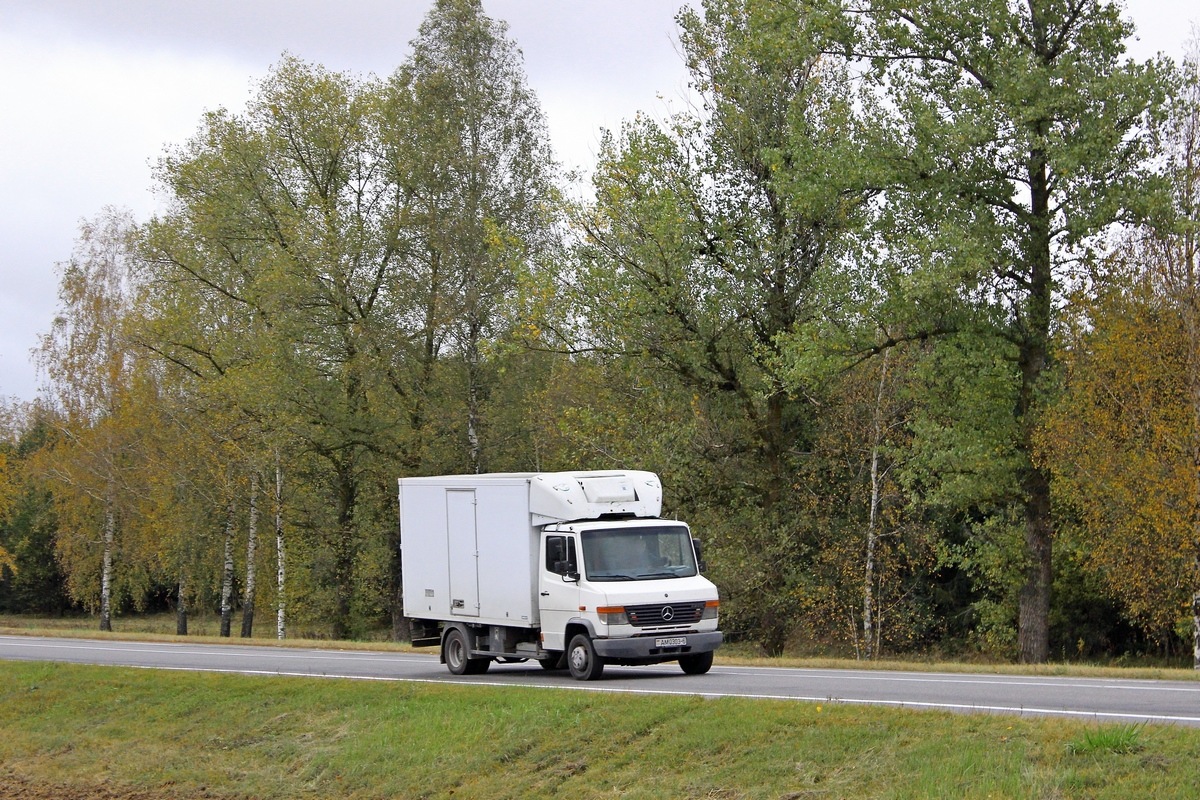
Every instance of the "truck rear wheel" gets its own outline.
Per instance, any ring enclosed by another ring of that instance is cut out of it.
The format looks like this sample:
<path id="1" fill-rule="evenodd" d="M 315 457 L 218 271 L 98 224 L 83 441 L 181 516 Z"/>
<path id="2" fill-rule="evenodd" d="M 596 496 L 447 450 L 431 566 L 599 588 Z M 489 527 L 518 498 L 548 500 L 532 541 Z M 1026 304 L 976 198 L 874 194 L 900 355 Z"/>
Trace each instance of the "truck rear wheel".
<path id="1" fill-rule="evenodd" d="M 597 655 L 591 640 L 586 634 L 577 634 L 570 642 L 567 652 L 568 668 L 575 679 L 585 681 L 597 679 L 601 676 L 604 668 L 603 658 Z"/>
<path id="2" fill-rule="evenodd" d="M 445 635 L 443 642 L 443 657 L 450 672 L 455 675 L 474 674 L 480 674 L 487 671 L 490 663 L 489 659 L 474 659 L 469 657 L 469 650 L 466 637 L 459 628 L 451 628 Z"/>
<path id="3" fill-rule="evenodd" d="M 685 674 L 694 675 L 706 674 L 711 668 L 714 658 L 713 650 L 708 652 L 680 657 L 679 662 L 681 668 Z"/>

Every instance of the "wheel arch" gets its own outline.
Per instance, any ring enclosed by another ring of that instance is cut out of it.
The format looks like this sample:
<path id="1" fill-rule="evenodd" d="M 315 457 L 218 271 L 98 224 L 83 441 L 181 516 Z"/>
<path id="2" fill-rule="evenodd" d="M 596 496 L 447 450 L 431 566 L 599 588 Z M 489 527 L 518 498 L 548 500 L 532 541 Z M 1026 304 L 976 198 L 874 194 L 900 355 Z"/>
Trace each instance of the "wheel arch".
<path id="1" fill-rule="evenodd" d="M 573 618 L 567 624 L 565 630 L 564 645 L 568 645 L 574 636 L 581 633 L 587 635 L 591 640 L 596 638 L 594 629 L 590 621 L 580 618 Z"/>
<path id="2" fill-rule="evenodd" d="M 451 631 L 460 631 L 464 638 L 468 652 L 475 649 L 477 637 L 475 633 L 468 624 L 459 622 L 446 622 L 443 626 L 440 639 L 440 645 L 439 662 L 445 665 L 446 640 Z"/>

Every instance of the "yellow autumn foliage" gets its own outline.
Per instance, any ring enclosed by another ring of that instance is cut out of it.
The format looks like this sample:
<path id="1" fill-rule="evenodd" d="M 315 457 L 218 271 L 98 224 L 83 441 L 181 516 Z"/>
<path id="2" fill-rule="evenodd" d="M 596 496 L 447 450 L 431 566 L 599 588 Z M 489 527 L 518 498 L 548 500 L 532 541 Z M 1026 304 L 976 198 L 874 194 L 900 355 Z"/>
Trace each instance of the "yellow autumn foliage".
<path id="1" fill-rule="evenodd" d="M 1078 524 L 1066 526 L 1083 540 L 1088 562 L 1133 617 L 1155 632 L 1168 633 L 1182 616 L 1189 616 L 1193 594 L 1200 585 L 1196 562 L 1200 555 L 1200 476 L 1197 471 L 1200 440 L 1195 404 L 1196 356 L 1186 323 L 1186 309 L 1144 286 L 1126 289 L 1103 298 L 1091 309 L 1090 324 L 1079 328 L 1065 354 L 1066 383 L 1064 392 L 1046 418 L 1039 440 L 1040 456 L 1053 472 L 1061 516 Z"/>

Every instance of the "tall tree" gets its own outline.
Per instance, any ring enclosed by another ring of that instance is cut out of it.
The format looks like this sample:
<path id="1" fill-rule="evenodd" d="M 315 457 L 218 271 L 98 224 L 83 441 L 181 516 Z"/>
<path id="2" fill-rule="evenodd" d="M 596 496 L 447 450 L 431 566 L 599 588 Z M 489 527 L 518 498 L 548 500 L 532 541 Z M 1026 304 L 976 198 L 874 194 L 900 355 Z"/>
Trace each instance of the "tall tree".
<path id="1" fill-rule="evenodd" d="M 259 429 L 259 453 L 288 442 L 317 457 L 324 469 L 313 478 L 326 486 L 332 520 L 327 524 L 328 576 L 334 596 L 333 628 L 338 637 L 349 633 L 355 564 L 362 537 L 355 520 L 362 474 L 374 457 L 396 451 L 396 417 L 376 394 L 398 371 L 393 357 L 406 287 L 392 272 L 396 256 L 394 189 L 384 178 L 378 151 L 378 87 L 286 58 L 265 80 L 242 118 L 221 111 L 209 115 L 196 138 L 160 162 L 159 177 L 176 200 L 171 212 L 151 225 L 146 249 L 156 271 L 156 328 L 146 343 L 196 379 L 211 403 L 240 413 L 246 425 Z"/>
<path id="2" fill-rule="evenodd" d="M 823 314 L 822 282 L 839 270 L 869 214 L 878 181 L 866 152 L 879 137 L 870 120 L 871 99 L 857 92 L 844 65 L 821 55 L 828 20 L 800 1 L 710 0 L 701 14 L 686 9 L 680 16 L 683 50 L 705 113 L 679 115 L 663 125 L 641 116 L 604 143 L 594 178 L 596 202 L 579 216 L 586 240 L 579 252 L 574 341 L 577 347 L 646 358 L 688 385 L 719 439 L 714 463 L 724 464 L 725 501 L 745 507 L 725 563 L 748 565 L 736 578 L 731 611 L 739 608 L 770 651 L 780 650 L 793 618 L 791 582 L 802 565 L 803 542 L 818 534 L 794 505 L 802 454 L 809 451 L 819 386 L 789 376 L 781 338 Z"/>
<path id="3" fill-rule="evenodd" d="M 1011 360 L 1013 375 L 1013 445 L 1018 459 L 1015 501 L 1022 509 L 1027 564 L 1019 598 L 1018 647 L 1021 660 L 1040 663 L 1048 657 L 1053 528 L 1049 473 L 1030 458 L 1033 438 L 1041 416 L 1052 360 L 1052 334 L 1059 288 L 1089 237 L 1128 215 L 1146 150 L 1145 121 L 1162 102 L 1164 84 L 1159 66 L 1122 60 L 1125 39 L 1133 32 L 1117 4 L 1095 0 L 1047 0 L 976 2 L 873 0 L 860 9 L 869 26 L 857 52 L 873 59 L 902 118 L 909 151 L 904 186 L 920 224 L 929 230 L 930 261 L 944 285 L 956 288 L 961 301 L 980 310 L 975 322 L 993 326 L 998 351 Z"/>
<path id="4" fill-rule="evenodd" d="M 136 255 L 133 240 L 135 226 L 128 212 L 107 207 L 97 219 L 82 222 L 72 259 L 61 265 L 60 308 L 49 333 L 43 335 L 37 357 L 49 380 L 49 387 L 62 412 L 61 438 L 49 462 L 48 471 L 57 484 L 56 500 L 65 535 L 59 538 L 59 553 L 69 573 L 72 596 L 98 604 L 100 630 L 111 631 L 115 560 L 120 549 L 118 539 L 123 509 L 130 507 L 128 474 L 137 468 L 138 424 L 134 349 L 124 332 L 136 295 L 133 280 Z M 94 554 L 92 543 L 99 540 L 100 552 Z M 88 573 L 95 567 L 94 580 Z"/>
<path id="5" fill-rule="evenodd" d="M 544 259 L 552 245 L 557 205 L 556 168 L 540 106 L 526 80 L 521 52 L 507 34 L 507 25 L 484 15 L 480 0 L 438 0 L 422 23 L 411 55 L 393 76 L 388 88 L 389 118 L 384 140 L 405 228 L 398 234 L 408 243 L 411 265 L 423 293 L 420 358 L 430 366 L 447 345 L 462 362 L 465 374 L 464 424 L 467 468 L 476 472 L 486 469 L 484 408 L 490 385 L 484 349 L 514 325 L 513 303 L 520 275 Z"/>
<path id="6" fill-rule="evenodd" d="M 394 281 L 409 288 L 408 306 L 400 310 L 397 328 L 404 331 L 393 386 L 403 383 L 408 437 L 400 462 L 403 471 L 484 471 L 494 460 L 496 447 L 487 444 L 505 433 L 492 431 L 487 408 L 500 371 L 488 356 L 495 352 L 493 345 L 515 325 L 515 296 L 522 276 L 544 262 L 553 242 L 557 210 L 556 169 L 540 107 L 526 81 L 521 53 L 507 34 L 507 25 L 486 16 L 479 0 L 438 0 L 423 21 L 411 53 L 386 86 L 381 141 L 388 179 L 396 187 L 397 247 L 401 253 Z M 401 638 L 407 629 L 402 614 L 398 539 L 392 541 L 390 593 L 394 632 Z M 435 447 L 440 441 L 452 443 L 457 452 Z"/>
<path id="7" fill-rule="evenodd" d="M 356 591 L 371 583 L 355 573 L 377 562 L 362 556 L 391 525 L 392 514 L 374 506 L 377 487 L 393 483 L 396 472 L 423 469 L 431 440 L 447 436 L 448 425 L 427 433 L 450 388 L 465 374 L 465 416 L 453 421 L 470 450 L 452 464 L 481 467 L 486 343 L 507 329 L 517 275 L 547 249 L 554 201 L 553 170 L 536 101 L 525 85 L 518 51 L 476 2 L 441 2 L 431 12 L 406 64 L 388 84 L 334 74 L 287 56 L 265 80 L 242 116 L 220 111 L 207 115 L 196 137 L 160 161 L 158 177 L 175 201 L 167 214 L 149 224 L 144 249 L 152 270 L 152 319 L 142 341 L 190 382 L 189 396 L 206 419 L 234 421 L 226 432 L 249 458 L 246 475 L 257 474 L 266 465 L 285 466 L 289 478 L 325 495 L 329 519 L 305 525 L 324 539 L 315 563 L 333 594 L 335 636 L 349 634 Z"/>

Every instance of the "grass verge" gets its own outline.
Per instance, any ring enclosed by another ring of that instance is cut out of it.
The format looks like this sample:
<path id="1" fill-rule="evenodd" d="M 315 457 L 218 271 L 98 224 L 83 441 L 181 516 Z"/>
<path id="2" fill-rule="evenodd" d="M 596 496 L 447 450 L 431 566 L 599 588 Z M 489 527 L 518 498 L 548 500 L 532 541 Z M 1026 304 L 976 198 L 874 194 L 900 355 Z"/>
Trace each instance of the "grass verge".
<path id="1" fill-rule="evenodd" d="M 0 666 L 0 798 L 54 796 L 123 798 L 520 798 L 532 796 L 586 798 L 797 798 L 820 797 L 923 798 L 1049 797 L 1066 798 L 1193 797 L 1200 780 L 1200 732 L 1174 727 L 1140 727 L 1135 749 L 1071 748 L 1104 727 L 1067 720 L 977 716 L 793 702 L 614 695 L 553 690 L 270 678 L 10 662 Z"/>

